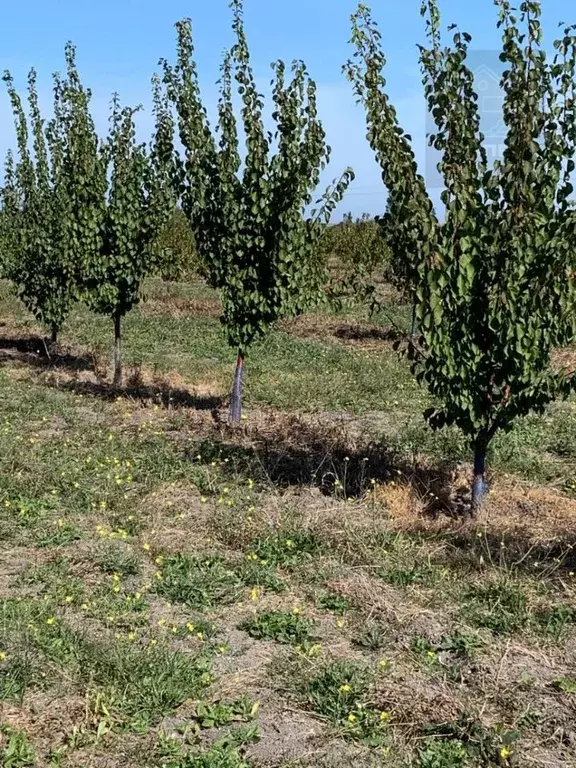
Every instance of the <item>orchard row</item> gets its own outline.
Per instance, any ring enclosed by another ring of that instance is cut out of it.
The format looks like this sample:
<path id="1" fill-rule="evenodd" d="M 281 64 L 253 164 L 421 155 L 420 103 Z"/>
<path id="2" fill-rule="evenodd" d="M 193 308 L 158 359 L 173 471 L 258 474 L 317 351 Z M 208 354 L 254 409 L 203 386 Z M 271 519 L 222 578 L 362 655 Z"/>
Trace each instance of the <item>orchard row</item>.
<path id="1" fill-rule="evenodd" d="M 46 123 L 39 110 L 35 71 L 30 72 L 26 111 L 9 72 L 4 75 L 16 122 L 16 152 L 8 154 L 0 209 L 1 268 L 28 309 L 51 330 L 53 343 L 75 301 L 82 301 L 114 321 L 116 344 L 115 383 L 122 382 L 121 320 L 138 301 L 143 278 L 166 268 L 166 256 L 176 252 L 171 238 L 191 241 L 199 271 L 221 297 L 223 322 L 230 345 L 239 353 L 229 414 L 232 422 L 240 420 L 243 367 L 246 353 L 281 318 L 303 312 L 326 299 L 326 249 L 344 249 L 344 261 L 353 266 L 346 284 L 364 300 L 374 296 L 371 274 L 383 266 L 414 309 L 413 329 L 405 345 L 416 378 L 428 387 L 439 405 L 425 414 L 434 428 L 456 423 L 470 439 L 476 459 L 471 512 L 477 511 L 486 493 L 485 460 L 496 431 L 510 429 L 517 418 L 570 394 L 576 385 L 574 372 L 551 368 L 551 351 L 573 341 L 576 315 L 575 211 L 572 197 L 576 142 L 576 37 L 572 26 L 565 27 L 550 57 L 543 46 L 539 2 L 522 2 L 516 13 L 507 0 L 495 0 L 502 40 L 505 149 L 501 161 L 488 163 L 472 70 L 466 65 L 471 36 L 454 29 L 448 45 L 443 42 L 437 0 L 422 2 L 428 42 L 419 49 L 424 88 L 436 132 L 428 138 L 441 157 L 438 167 L 444 181 L 441 212 L 435 210 L 415 160 L 411 137 L 403 132 L 388 96 L 381 36 L 368 7 L 361 2 L 352 18 L 353 57 L 343 69 L 366 112 L 367 138 L 379 162 L 388 196 L 387 209 L 377 223 L 369 219 L 328 226 L 354 176 L 346 168 L 315 202 L 320 177 L 331 157 L 318 111 L 316 87 L 303 62 L 273 64 L 273 132 L 267 129 L 250 59 L 241 0 L 231 0 L 234 46 L 223 57 L 216 125 L 209 122 L 199 85 L 190 20 L 178 22 L 175 61 L 162 60 L 152 82 L 155 130 L 146 146 L 136 141 L 134 110 L 113 99 L 108 136 L 98 137 L 90 109 L 91 95 L 79 79 L 73 46 L 66 46 L 66 76 L 55 76 L 53 114 Z M 242 105 L 239 114 L 234 107 L 235 91 Z"/>

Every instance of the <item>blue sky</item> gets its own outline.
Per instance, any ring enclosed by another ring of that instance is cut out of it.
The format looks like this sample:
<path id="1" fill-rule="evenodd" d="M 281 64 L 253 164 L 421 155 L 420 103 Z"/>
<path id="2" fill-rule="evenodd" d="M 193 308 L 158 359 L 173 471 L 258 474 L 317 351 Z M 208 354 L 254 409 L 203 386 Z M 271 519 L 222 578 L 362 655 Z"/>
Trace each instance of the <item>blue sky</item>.
<path id="1" fill-rule="evenodd" d="M 228 0 L 97 0 L 22 0 L 3 4 L 0 32 L 0 70 L 10 69 L 23 93 L 27 70 L 33 65 L 38 71 L 42 105 L 50 109 L 51 73 L 63 66 L 63 44 L 70 39 L 78 46 L 78 62 L 83 80 L 94 92 L 93 109 L 98 125 L 105 130 L 110 93 L 118 91 L 124 103 L 149 105 L 149 80 L 160 57 L 174 58 L 174 21 L 189 15 L 193 20 L 198 63 L 202 86 L 208 103 L 213 102 L 222 50 L 232 42 Z M 318 85 L 320 111 L 333 153 L 327 181 L 349 164 L 357 173 L 340 211 L 382 213 L 386 196 L 366 138 L 363 110 L 355 105 L 350 86 L 341 73 L 341 66 L 351 53 L 349 45 L 349 17 L 355 7 L 356 0 L 245 0 L 246 27 L 256 74 L 263 86 L 269 79 L 269 64 L 273 59 L 303 58 Z M 416 43 L 423 41 L 423 24 L 419 14 L 420 0 L 372 0 L 373 13 L 379 22 L 388 59 L 389 90 L 404 126 L 413 136 L 417 156 L 424 169 L 426 146 L 426 114 L 422 94 Z M 497 50 L 500 38 L 495 26 L 496 12 L 492 0 L 439 0 L 445 25 L 454 22 L 473 34 L 473 49 Z M 545 29 L 549 40 L 555 36 L 557 21 L 576 22 L 575 0 L 543 0 Z M 0 157 L 13 145 L 13 126 L 6 95 L 0 93 Z M 149 124 L 144 116 L 141 128 L 144 136 Z"/>

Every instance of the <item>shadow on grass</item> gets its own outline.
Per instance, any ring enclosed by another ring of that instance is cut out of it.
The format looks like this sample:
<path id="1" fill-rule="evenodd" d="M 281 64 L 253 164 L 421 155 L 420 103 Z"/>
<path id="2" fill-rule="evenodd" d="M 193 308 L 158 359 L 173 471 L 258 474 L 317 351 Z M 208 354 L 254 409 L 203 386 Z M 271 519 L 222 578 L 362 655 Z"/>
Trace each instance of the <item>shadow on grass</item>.
<path id="1" fill-rule="evenodd" d="M 0 336 L 0 362 L 5 363 L 18 362 L 42 369 L 57 368 L 74 372 L 90 370 L 94 369 L 94 361 L 90 356 L 73 354 L 60 348 L 50 349 L 49 340 L 39 335 L 30 335 L 28 336 Z"/>
<path id="2" fill-rule="evenodd" d="M 394 480 L 408 483 L 424 506 L 426 515 L 455 514 L 450 501 L 452 466 L 447 465 L 430 468 L 410 465 L 402 457 L 382 443 L 364 442 L 350 438 L 338 425 L 315 424 L 295 415 L 269 413 L 261 417 L 255 425 L 232 429 L 222 422 L 217 424 L 217 431 L 207 436 L 190 449 L 190 457 L 200 455 L 207 464 L 217 459 L 226 472 L 247 476 L 259 482 L 285 488 L 292 486 L 317 487 L 326 495 L 348 498 L 360 498 L 370 491 L 374 483 L 385 483 Z"/>
<path id="3" fill-rule="evenodd" d="M 481 570 L 491 563 L 505 570 L 509 568 L 529 571 L 545 578 L 576 569 L 576 532 L 568 516 L 556 520 L 548 519 L 544 527 L 530 524 L 524 502 L 517 502 L 512 496 L 505 505 L 496 499 L 473 520 L 470 516 L 470 498 L 468 486 L 455 481 L 456 462 L 437 463 L 431 466 L 417 466 L 382 443 L 371 443 L 354 440 L 337 425 L 311 423 L 296 415 L 263 413 L 257 422 L 232 430 L 224 423 L 212 422 L 208 430 L 198 435 L 198 441 L 188 449 L 190 459 L 205 464 L 217 461 L 222 471 L 232 478 L 241 476 L 275 488 L 319 488 L 324 495 L 339 498 L 369 498 L 374 481 L 377 489 L 395 482 L 395 488 L 381 497 L 384 511 L 390 503 L 401 507 L 389 507 L 391 530 L 401 532 L 447 545 L 446 558 L 450 567 L 461 566 L 465 572 Z M 403 486 L 409 490 L 408 494 L 394 495 Z"/>
<path id="4" fill-rule="evenodd" d="M 167 384 L 161 382 L 156 385 L 147 385 L 140 383 L 129 383 L 124 386 L 117 386 L 103 382 L 72 380 L 58 383 L 56 387 L 78 394 L 102 399 L 108 401 L 114 401 L 119 397 L 128 398 L 139 401 L 145 404 L 157 404 L 169 408 L 188 408 L 200 411 L 215 411 L 223 406 L 226 398 L 219 396 L 197 396 L 184 389 L 174 388 Z"/>
<path id="5" fill-rule="evenodd" d="M 402 334 L 398 329 L 392 328 L 382 328 L 375 326 L 369 326 L 353 325 L 343 325 L 334 332 L 334 336 L 341 340 L 358 342 L 369 341 L 381 341 L 385 342 L 396 341 L 406 338 L 406 334 Z"/>

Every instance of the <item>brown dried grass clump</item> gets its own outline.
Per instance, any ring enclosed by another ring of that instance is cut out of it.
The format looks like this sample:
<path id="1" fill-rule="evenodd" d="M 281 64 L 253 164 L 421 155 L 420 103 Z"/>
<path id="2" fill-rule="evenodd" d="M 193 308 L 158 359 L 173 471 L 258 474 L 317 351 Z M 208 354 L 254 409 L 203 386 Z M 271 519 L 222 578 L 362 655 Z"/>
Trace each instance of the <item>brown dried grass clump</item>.
<path id="1" fill-rule="evenodd" d="M 568 346 L 553 351 L 551 355 L 551 367 L 556 370 L 563 370 L 568 374 L 574 373 L 576 370 L 576 346 Z"/>
<path id="2" fill-rule="evenodd" d="M 503 478 L 495 483 L 479 522 L 482 525 L 509 538 L 520 537 L 535 544 L 547 544 L 570 545 L 576 543 L 576 501 L 555 489 L 547 487 L 519 483 L 513 479 Z"/>
<path id="3" fill-rule="evenodd" d="M 414 487 L 406 483 L 393 481 L 385 484 L 376 484 L 372 493 L 375 502 L 384 506 L 386 510 L 388 518 L 394 527 L 397 523 L 409 524 L 422 519 L 425 512 L 425 504 L 415 491 Z"/>
<path id="4" fill-rule="evenodd" d="M 71 732 L 74 726 L 79 726 L 84 723 L 88 724 L 87 702 L 84 698 L 69 695 L 56 698 L 50 692 L 35 692 L 26 696 L 21 706 L 11 705 L 5 702 L 0 703 L 0 716 L 3 725 L 9 726 L 13 729 L 24 732 L 33 745 L 42 749 L 55 749 L 65 742 L 67 734 Z M 0 734 L 0 751 L 2 748 L 2 738 Z"/>
<path id="5" fill-rule="evenodd" d="M 149 299 L 141 304 L 140 313 L 146 317 L 154 317 L 167 316 L 175 318 L 194 317 L 200 317 L 219 318 L 221 311 L 221 302 L 217 299 L 191 299 L 170 297 L 159 299 Z"/>

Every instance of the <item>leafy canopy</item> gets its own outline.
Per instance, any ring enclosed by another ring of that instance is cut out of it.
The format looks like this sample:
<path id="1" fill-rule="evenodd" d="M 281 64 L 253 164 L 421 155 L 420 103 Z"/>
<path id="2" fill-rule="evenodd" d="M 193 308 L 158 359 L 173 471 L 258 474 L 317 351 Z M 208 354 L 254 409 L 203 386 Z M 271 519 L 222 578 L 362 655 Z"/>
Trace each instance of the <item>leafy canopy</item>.
<path id="1" fill-rule="evenodd" d="M 346 70 L 367 113 L 368 138 L 381 165 L 389 197 L 386 224 L 395 253 L 404 253 L 407 283 L 416 305 L 421 333 L 421 348 L 413 361 L 414 371 L 443 405 L 427 413 L 434 427 L 453 423 L 464 429 L 482 453 L 497 430 L 510 428 L 516 416 L 541 409 L 553 399 L 570 391 L 574 379 L 565 372 L 550 369 L 550 351 L 574 338 L 574 209 L 570 200 L 576 141 L 575 77 L 576 41 L 573 27 L 566 27 L 563 36 L 554 43 L 558 55 L 550 62 L 542 46 L 539 2 L 522 2 L 517 16 L 506 0 L 497 0 L 502 41 L 504 120 L 507 130 L 503 159 L 489 167 L 483 141 L 473 75 L 466 62 L 471 35 L 455 31 L 450 45 L 442 46 L 439 13 L 435 0 L 427 0 L 421 10 L 427 21 L 428 46 L 419 48 L 425 92 L 437 130 L 429 142 L 443 155 L 438 167 L 444 179 L 445 220 L 440 223 L 415 162 L 410 137 L 404 133 L 386 93 L 385 62 L 378 29 L 367 6 L 361 3 L 353 18 L 354 59 Z"/>
<path id="2" fill-rule="evenodd" d="M 230 345 L 243 352 L 255 341 L 261 338 L 277 319 L 303 310 L 321 296 L 325 277 L 315 246 L 325 224 L 353 177 L 350 169 L 326 191 L 318 209 L 308 219 L 304 216 L 331 154 L 317 113 L 316 88 L 302 61 L 293 62 L 290 79 L 283 61 L 273 64 L 272 88 L 274 135 L 264 128 L 263 97 L 258 93 L 249 55 L 240 0 L 233 0 L 233 30 L 237 41 L 222 63 L 217 131 L 211 128 L 202 102 L 194 57 L 191 21 L 178 23 L 178 53 L 175 67 L 163 62 L 165 83 L 169 97 L 175 104 L 184 156 L 178 168 L 177 183 L 183 207 L 195 236 L 199 259 L 211 285 L 221 292 L 224 322 Z M 233 80 L 242 104 L 240 117 L 246 153 L 241 158 L 238 125 L 233 102 Z"/>
<path id="3" fill-rule="evenodd" d="M 53 118 L 46 124 L 40 113 L 36 83 L 36 72 L 31 70 L 28 80 L 28 116 L 25 111 L 9 71 L 4 74 L 15 118 L 18 153 L 17 161 L 10 153 L 7 160 L 3 194 L 3 227 L 8 262 L 7 272 L 25 306 L 42 322 L 56 332 L 61 328 L 74 302 L 82 298 L 86 273 L 101 243 L 100 220 L 106 183 L 105 175 L 97 157 L 98 141 L 89 109 L 91 93 L 82 86 L 77 70 L 75 48 L 69 43 L 66 48 L 67 76 L 63 79 L 57 73 L 54 77 Z"/>
<path id="4" fill-rule="evenodd" d="M 173 124 L 168 108 L 161 96 L 159 82 L 154 80 L 154 110 L 156 118 L 156 127 L 151 149 L 137 142 L 134 115 L 139 110 L 121 106 L 117 95 L 113 98 L 109 135 L 100 152 L 100 159 L 108 182 L 101 225 L 102 233 L 101 248 L 92 265 L 87 301 L 98 312 L 116 317 L 125 316 L 139 300 L 142 279 L 153 271 L 161 255 L 158 245 L 158 236 L 168 220 L 175 203 L 171 182 L 173 171 Z"/>

